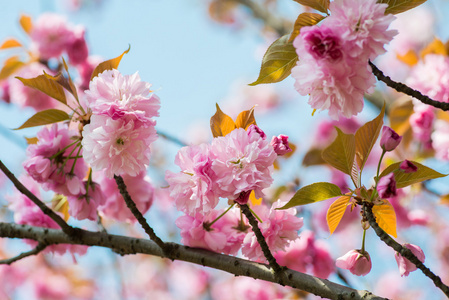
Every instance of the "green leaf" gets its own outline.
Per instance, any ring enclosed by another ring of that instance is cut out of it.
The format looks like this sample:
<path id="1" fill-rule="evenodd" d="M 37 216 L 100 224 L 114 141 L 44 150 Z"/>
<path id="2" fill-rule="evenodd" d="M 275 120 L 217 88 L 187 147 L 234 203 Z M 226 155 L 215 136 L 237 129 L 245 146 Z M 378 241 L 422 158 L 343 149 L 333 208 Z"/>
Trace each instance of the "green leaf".
<path id="1" fill-rule="evenodd" d="M 107 70 L 117 69 L 121 60 L 123 56 L 129 52 L 131 48 L 131 46 L 128 46 L 130 47 L 119 56 L 115 58 L 105 61 L 99 64 L 94 70 L 91 77 L 91 80 L 99 74 Z"/>
<path id="2" fill-rule="evenodd" d="M 290 75 L 291 69 L 295 66 L 298 59 L 295 48 L 293 46 L 292 42 L 288 42 L 289 35 L 284 35 L 271 44 L 267 50 L 263 58 L 261 67 L 258 79 L 254 82 L 248 85 L 254 86 L 263 83 L 272 83 L 279 82 L 283 80 Z"/>
<path id="3" fill-rule="evenodd" d="M 324 200 L 342 195 L 340 188 L 334 184 L 325 182 L 320 182 L 305 186 L 298 190 L 292 198 L 286 205 L 278 209 L 287 209 L 295 206 L 318 202 Z"/>
<path id="4" fill-rule="evenodd" d="M 218 104 L 216 104 L 216 108 L 217 110 L 215 114 L 211 117 L 210 121 L 210 125 L 213 136 L 214 137 L 225 136 L 236 128 L 236 126 L 232 118 L 222 112 Z"/>
<path id="5" fill-rule="evenodd" d="M 380 113 L 374 120 L 368 122 L 358 129 L 355 135 L 355 150 L 357 163 L 361 171 L 363 168 L 373 147 L 377 140 L 381 129 L 383 124 L 383 119 L 385 111 L 385 102 Z"/>
<path id="6" fill-rule="evenodd" d="M 394 173 L 394 177 L 396 182 L 396 188 L 402 188 L 408 186 L 412 184 L 428 180 L 448 176 L 438 172 L 415 161 L 410 161 L 417 167 L 417 171 L 412 173 L 405 173 L 403 170 L 399 169 L 401 162 L 395 163 L 389 166 L 381 172 L 380 177 L 385 176 L 392 172 Z"/>
<path id="7" fill-rule="evenodd" d="M 53 78 L 49 78 L 45 75 L 39 75 L 38 77 L 26 79 L 21 77 L 15 77 L 18 79 L 25 85 L 36 89 L 59 101 L 64 104 L 66 104 L 66 97 L 63 89 Z"/>
<path id="8" fill-rule="evenodd" d="M 330 2 L 329 0 L 293 0 L 295 1 L 302 5 L 307 6 L 311 8 L 315 9 L 319 11 L 327 14 L 328 13 L 328 9 Z"/>
<path id="9" fill-rule="evenodd" d="M 353 134 L 346 134 L 341 131 L 337 126 L 336 128 L 338 135 L 332 144 L 323 150 L 322 154 L 322 158 L 330 165 L 346 174 L 351 175 L 352 172 L 355 154 L 355 138 Z"/>
<path id="10" fill-rule="evenodd" d="M 374 205 L 372 210 L 374 215 L 376 219 L 376 221 L 380 228 L 381 228 L 388 234 L 393 236 L 397 239 L 397 233 L 396 216 L 395 211 L 391 203 L 386 200 L 385 199 L 385 203 L 380 205 Z"/>
<path id="11" fill-rule="evenodd" d="M 302 165 L 307 167 L 310 166 L 317 165 L 321 165 L 326 164 L 322 157 L 322 149 L 314 148 L 313 148 L 309 150 L 305 155 L 302 162 Z"/>
<path id="12" fill-rule="evenodd" d="M 337 227 L 343 216 L 345 212 L 351 197 L 350 195 L 346 195 L 341 197 L 340 197 L 335 201 L 332 203 L 327 212 L 326 219 L 329 228 L 330 234 L 334 234 L 333 233 Z"/>
<path id="13" fill-rule="evenodd" d="M 254 115 L 254 107 L 249 110 L 243 111 L 238 115 L 236 120 L 235 123 L 236 128 L 242 128 L 246 130 L 251 124 L 257 125 L 256 122 Z"/>
<path id="14" fill-rule="evenodd" d="M 68 120 L 70 120 L 70 116 L 65 112 L 57 109 L 50 109 L 42 111 L 41 111 L 37 113 L 30 118 L 22 125 L 14 130 L 17 130 L 32 127 L 50 124 Z"/>
<path id="15" fill-rule="evenodd" d="M 314 25 L 318 23 L 326 17 L 316 13 L 304 12 L 306 13 L 301 13 L 296 20 L 294 26 L 293 30 L 288 41 L 289 42 L 293 41 L 299 34 L 302 27 L 310 26 Z"/>
<path id="16" fill-rule="evenodd" d="M 388 4 L 388 6 L 385 11 L 385 14 L 389 14 L 389 13 L 393 14 L 397 14 L 409 10 L 422 4 L 428 0 L 378 0 L 377 3 L 384 3 Z"/>

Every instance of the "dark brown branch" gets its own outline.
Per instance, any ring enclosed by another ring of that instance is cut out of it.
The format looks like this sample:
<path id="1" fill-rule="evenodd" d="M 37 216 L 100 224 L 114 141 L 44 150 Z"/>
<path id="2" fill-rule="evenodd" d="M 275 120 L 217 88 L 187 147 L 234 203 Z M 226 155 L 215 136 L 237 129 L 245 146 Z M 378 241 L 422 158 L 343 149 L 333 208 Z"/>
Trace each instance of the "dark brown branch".
<path id="1" fill-rule="evenodd" d="M 3 172 L 11 181 L 14 185 L 20 192 L 26 196 L 35 204 L 41 209 L 41 211 L 55 221 L 61 228 L 64 232 L 70 235 L 74 235 L 75 229 L 66 223 L 62 218 L 46 205 L 32 193 L 16 178 L 2 162 L 0 159 L 0 168 Z"/>
<path id="2" fill-rule="evenodd" d="M 167 257 L 162 249 L 153 242 L 149 240 L 115 235 L 99 232 L 95 232 L 79 229 L 79 238 L 75 240 L 60 230 L 5 223 L 0 223 L 0 237 L 13 238 L 30 239 L 38 241 L 45 241 L 47 245 L 58 244 L 75 244 L 91 246 L 98 246 L 112 249 L 124 255 L 140 253 L 150 255 L 162 257 Z M 278 279 L 268 265 L 254 262 L 231 256 L 220 254 L 205 250 L 188 247 L 173 243 L 167 243 L 172 250 L 174 259 L 188 262 L 224 271 L 239 276 L 245 276 L 272 282 L 277 283 Z M 371 300 L 377 300 L 384 299 L 366 291 L 352 289 L 326 280 L 285 268 L 284 271 L 285 275 L 284 284 L 288 286 L 308 292 L 324 298 L 332 299 Z"/>
<path id="3" fill-rule="evenodd" d="M 277 262 L 270 250 L 263 235 L 258 226 L 258 222 L 251 212 L 247 204 L 243 205 L 240 205 L 241 210 L 248 220 L 250 224 L 260 246 L 264 254 L 264 255 L 279 281 L 279 284 L 283 285 L 283 270 Z"/>
<path id="4" fill-rule="evenodd" d="M 132 199 L 127 191 L 127 189 L 122 177 L 121 176 L 113 175 L 116 182 L 120 192 L 124 199 L 127 206 L 136 218 L 139 223 L 151 239 L 160 247 L 165 251 L 167 248 L 165 243 L 157 236 L 152 228 L 151 228 L 142 214 L 138 209 L 135 203 Z"/>
<path id="5" fill-rule="evenodd" d="M 25 252 L 22 253 L 14 257 L 2 260 L 0 260 L 0 264 L 6 264 L 10 265 L 15 262 L 29 256 L 36 255 L 45 249 L 48 246 L 44 243 L 39 243 L 35 248 L 29 251 Z"/>
<path id="6" fill-rule="evenodd" d="M 399 92 L 406 94 L 415 98 L 419 100 L 423 103 L 440 109 L 444 111 L 449 111 L 449 103 L 442 102 L 436 101 L 423 94 L 418 91 L 413 89 L 402 83 L 393 81 L 389 76 L 384 75 L 382 71 L 375 66 L 372 62 L 369 62 L 370 67 L 371 66 L 373 74 L 377 77 L 377 79 L 383 82 L 392 88 Z"/>
<path id="7" fill-rule="evenodd" d="M 372 211 L 372 207 L 363 203 L 363 214 L 364 218 L 368 220 L 370 225 L 374 230 L 380 239 L 386 244 L 392 248 L 402 256 L 407 259 L 411 262 L 424 273 L 427 277 L 431 279 L 438 288 L 441 289 L 446 296 L 449 297 L 449 287 L 442 282 L 440 277 L 436 275 L 428 268 L 415 256 L 411 250 L 405 247 L 398 243 L 392 238 L 383 230 L 379 226 L 376 221 Z"/>

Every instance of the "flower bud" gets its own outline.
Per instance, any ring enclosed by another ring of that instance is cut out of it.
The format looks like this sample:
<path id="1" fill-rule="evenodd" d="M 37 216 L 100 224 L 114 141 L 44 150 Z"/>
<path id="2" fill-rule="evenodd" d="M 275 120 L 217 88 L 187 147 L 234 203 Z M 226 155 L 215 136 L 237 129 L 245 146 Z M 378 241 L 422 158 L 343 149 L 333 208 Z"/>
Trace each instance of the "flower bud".
<path id="1" fill-rule="evenodd" d="M 413 164 L 413 163 L 408 160 L 404 160 L 400 165 L 400 169 L 404 171 L 404 173 L 413 173 L 417 171 L 418 170 L 417 166 Z"/>
<path id="2" fill-rule="evenodd" d="M 370 272 L 372 266 L 370 257 L 368 252 L 359 250 L 351 250 L 343 256 L 339 258 L 337 258 L 336 262 L 336 266 L 340 268 L 349 270 L 353 274 L 359 276 L 364 276 Z"/>
<path id="3" fill-rule="evenodd" d="M 394 178 L 394 173 L 390 173 L 390 174 L 380 178 L 377 185 L 377 190 L 379 195 L 382 199 L 389 198 L 397 196 L 396 182 Z"/>
<path id="4" fill-rule="evenodd" d="M 380 143 L 380 145 L 383 150 L 388 152 L 393 150 L 398 146 L 402 139 L 402 136 L 399 136 L 394 130 L 387 126 L 382 127 L 382 133 Z"/>
<path id="5" fill-rule="evenodd" d="M 252 124 L 248 127 L 247 132 L 248 136 L 254 136 L 254 134 L 258 134 L 257 137 L 258 139 L 259 137 L 259 136 L 264 140 L 266 139 L 266 135 L 263 130 L 258 127 L 257 125 L 253 124 Z"/>
<path id="6" fill-rule="evenodd" d="M 288 136 L 284 135 L 279 135 L 278 137 L 274 136 L 273 137 L 271 141 L 271 145 L 278 156 L 281 156 L 286 154 L 287 153 L 292 151 L 292 150 L 289 146 L 288 140 Z"/>
<path id="7" fill-rule="evenodd" d="M 416 265 L 411 262 L 407 259 L 403 257 L 397 252 L 396 251 L 395 257 L 401 276 L 408 276 L 410 272 L 414 271 L 417 269 Z M 402 246 L 407 248 L 422 262 L 426 261 L 425 260 L 425 256 L 421 248 L 418 246 L 411 244 L 406 243 Z"/>

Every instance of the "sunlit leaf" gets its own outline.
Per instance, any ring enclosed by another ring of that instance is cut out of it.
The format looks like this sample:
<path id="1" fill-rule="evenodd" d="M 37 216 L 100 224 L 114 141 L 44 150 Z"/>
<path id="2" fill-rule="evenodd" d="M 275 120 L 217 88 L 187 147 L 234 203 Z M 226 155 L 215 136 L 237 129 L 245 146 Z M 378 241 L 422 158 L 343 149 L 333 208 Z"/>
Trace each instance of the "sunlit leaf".
<path id="1" fill-rule="evenodd" d="M 336 185 L 331 183 L 323 182 L 320 182 L 305 186 L 298 190 L 289 202 L 284 206 L 279 209 L 285 209 L 300 205 L 303 205 L 307 204 L 321 201 L 342 195 L 340 188 Z"/>
<path id="2" fill-rule="evenodd" d="M 7 78 L 16 72 L 22 67 L 25 65 L 22 61 L 20 61 L 18 56 L 14 56 L 9 58 L 5 61 L 3 66 L 0 72 L 0 80 L 3 80 Z"/>
<path id="3" fill-rule="evenodd" d="M 396 228 L 397 228 L 396 221 L 396 216 L 395 211 L 391 203 L 384 199 L 385 203 L 381 205 L 374 205 L 372 209 L 374 215 L 376 219 L 376 221 L 380 228 L 382 228 L 386 233 L 395 237 L 396 238 L 397 237 L 397 233 Z"/>
<path id="4" fill-rule="evenodd" d="M 57 109 L 50 109 L 38 112 L 27 120 L 25 123 L 18 128 L 14 129 L 17 130 L 32 127 L 50 124 L 68 120 L 70 120 L 70 116 L 65 112 Z"/>
<path id="5" fill-rule="evenodd" d="M 359 128 L 355 134 L 355 146 L 356 160 L 360 170 L 363 170 L 365 164 L 368 158 L 370 153 L 378 138 L 381 129 L 383 124 L 383 119 L 385 111 L 385 102 L 380 113 L 376 118 L 368 122 Z"/>
<path id="6" fill-rule="evenodd" d="M 105 61 L 99 64 L 94 70 L 91 77 L 91 80 L 99 74 L 107 70 L 117 69 L 122 58 L 122 57 L 130 51 L 131 47 L 129 46 L 130 47 L 119 56 L 115 58 Z"/>
<path id="7" fill-rule="evenodd" d="M 263 83 L 272 83 L 279 82 L 283 80 L 290 75 L 292 69 L 296 64 L 298 57 L 292 43 L 288 41 L 290 35 L 284 35 L 275 41 L 267 50 L 262 60 L 262 63 L 258 79 L 249 85 L 255 85 Z"/>
<path id="8" fill-rule="evenodd" d="M 331 204 L 327 212 L 326 219 L 329 228 L 330 234 L 333 234 L 341 220 L 345 212 L 351 197 L 350 195 L 346 195 L 340 197 L 335 201 Z"/>
<path id="9" fill-rule="evenodd" d="M 397 59 L 410 66 L 413 66 L 417 64 L 419 60 L 419 58 L 415 51 L 413 50 L 409 50 L 404 54 L 402 55 L 397 53 L 396 56 Z"/>
<path id="10" fill-rule="evenodd" d="M 408 186 L 412 184 L 428 180 L 448 176 L 438 172 L 415 161 L 410 161 L 417 167 L 417 171 L 412 173 L 406 173 L 399 169 L 401 162 L 394 163 L 381 172 L 380 178 L 392 172 L 394 173 L 394 177 L 396 182 L 396 188 L 402 188 Z"/>
<path id="11" fill-rule="evenodd" d="M 446 195 L 442 195 L 440 198 L 440 204 L 449 205 L 449 194 L 444 194 Z"/>
<path id="12" fill-rule="evenodd" d="M 325 16 L 315 13 L 306 12 L 300 14 L 295 22 L 293 30 L 288 41 L 290 42 L 294 40 L 299 34 L 302 27 L 315 25 L 325 18 Z"/>
<path id="13" fill-rule="evenodd" d="M 67 200 L 67 197 L 64 196 L 59 194 L 57 194 L 53 197 L 52 202 L 52 208 L 54 211 L 62 213 L 65 221 L 68 221 L 70 215 L 68 211 L 69 209 L 69 204 Z"/>
<path id="14" fill-rule="evenodd" d="M 67 78 L 60 72 L 54 76 L 47 74 L 44 70 L 44 74 L 47 78 L 56 82 L 69 92 L 76 98 L 74 99 L 78 99 L 77 91 L 75 86 L 71 80 L 69 73 Z M 64 60 L 64 65 L 66 66 L 65 62 Z"/>
<path id="15" fill-rule="evenodd" d="M 280 157 L 285 158 L 283 159 L 289 158 L 296 152 L 297 148 L 297 147 L 293 142 L 292 144 L 289 140 L 289 146 L 292 151 L 288 152 L 282 156 Z"/>
<path id="16" fill-rule="evenodd" d="M 21 77 L 15 77 L 18 79 L 25 85 L 36 89 L 59 101 L 64 104 L 66 104 L 66 97 L 63 89 L 53 78 L 49 78 L 45 75 L 39 75 L 38 77 L 26 79 Z"/>
<path id="17" fill-rule="evenodd" d="M 72 80 L 69 72 L 68 67 L 64 58 L 62 58 L 64 68 L 66 72 L 68 77 L 68 81 L 69 89 L 67 89 L 75 98 L 78 102 L 78 96 L 76 87 Z"/>
<path id="18" fill-rule="evenodd" d="M 305 155 L 302 162 L 302 165 L 307 166 L 319 165 L 326 164 L 322 157 L 322 149 L 313 148 L 309 150 Z"/>
<path id="19" fill-rule="evenodd" d="M 33 26 L 31 17 L 27 15 L 23 14 L 22 14 L 19 20 L 19 22 L 23 30 L 28 34 L 30 34 L 32 30 Z"/>
<path id="20" fill-rule="evenodd" d="M 434 54 L 446 56 L 448 55 L 447 50 L 445 45 L 442 41 L 437 38 L 436 38 L 430 43 L 421 51 L 420 55 L 423 59 L 426 55 L 430 54 Z"/>
<path id="21" fill-rule="evenodd" d="M 254 191 L 251 191 L 249 199 L 252 205 L 256 206 L 261 205 L 262 201 L 262 198 L 256 198 L 255 193 Z"/>
<path id="22" fill-rule="evenodd" d="M 390 127 L 403 137 L 400 146 L 407 148 L 411 142 L 413 137 L 413 133 L 410 124 L 409 120 L 410 116 L 414 113 L 413 103 L 410 97 L 403 97 L 394 101 L 390 107 L 388 116 L 390 123 Z"/>
<path id="23" fill-rule="evenodd" d="M 346 174 L 351 175 L 355 154 L 355 136 L 352 134 L 346 134 L 341 131 L 337 126 L 336 128 L 338 135 L 332 144 L 323 150 L 322 154 L 322 158 L 330 165 Z"/>
<path id="24" fill-rule="evenodd" d="M 210 123 L 212 133 L 214 138 L 217 137 L 221 136 L 225 136 L 236 128 L 236 126 L 232 118 L 222 112 L 218 104 L 216 104 L 217 111 L 216 112 L 211 118 Z"/>
<path id="25" fill-rule="evenodd" d="M 38 139 L 37 137 L 27 138 L 25 136 L 26 141 L 28 145 L 35 144 L 37 144 L 38 140 Z"/>
<path id="26" fill-rule="evenodd" d="M 257 125 L 254 115 L 254 107 L 249 110 L 243 111 L 238 115 L 236 120 L 235 123 L 236 128 L 242 128 L 246 130 L 251 124 Z"/>
<path id="27" fill-rule="evenodd" d="M 330 2 L 329 0 L 293 0 L 303 5 L 315 9 L 319 11 L 327 14 Z"/>
<path id="28" fill-rule="evenodd" d="M 20 42 L 13 38 L 9 38 L 0 46 L 0 50 L 12 48 L 19 47 L 23 46 L 22 45 Z"/>
<path id="29" fill-rule="evenodd" d="M 393 14 L 397 14 L 409 10 L 422 4 L 428 0 L 378 0 L 377 3 L 384 3 L 388 4 L 388 6 L 385 11 L 385 14 L 389 14 L 389 13 Z"/>

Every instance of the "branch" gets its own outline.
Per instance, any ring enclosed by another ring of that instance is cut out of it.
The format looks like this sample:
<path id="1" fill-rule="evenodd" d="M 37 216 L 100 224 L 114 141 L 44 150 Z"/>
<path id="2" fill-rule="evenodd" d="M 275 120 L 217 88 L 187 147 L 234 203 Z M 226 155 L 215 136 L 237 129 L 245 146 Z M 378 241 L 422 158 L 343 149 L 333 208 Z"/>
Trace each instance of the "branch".
<path id="1" fill-rule="evenodd" d="M 3 172 L 11 181 L 14 185 L 20 192 L 26 196 L 35 204 L 41 209 L 41 211 L 55 221 L 61 228 L 64 232 L 70 235 L 74 235 L 76 230 L 76 229 L 67 224 L 62 218 L 46 205 L 32 193 L 28 190 L 0 160 L 0 168 Z"/>
<path id="2" fill-rule="evenodd" d="M 116 182 L 120 192 L 124 199 L 126 204 L 132 213 L 136 218 L 142 227 L 148 235 L 160 248 L 164 250 L 168 250 L 166 244 L 157 236 L 152 228 L 151 228 L 142 214 L 139 210 L 127 191 L 127 189 L 122 177 L 121 176 L 113 175 Z"/>
<path id="3" fill-rule="evenodd" d="M 283 278 L 282 269 L 270 251 L 265 239 L 258 226 L 258 222 L 251 212 L 247 204 L 243 205 L 240 205 L 241 210 L 248 220 L 252 228 L 252 229 L 256 236 L 258 242 L 263 251 L 264 255 L 272 269 L 274 270 L 275 274 L 279 279 L 279 284 L 283 285 Z"/>
<path id="4" fill-rule="evenodd" d="M 187 146 L 187 143 L 186 143 L 175 137 L 166 133 L 162 132 L 158 130 L 157 133 L 160 136 L 166 139 L 167 140 L 179 145 L 180 146 L 182 147 Z"/>
<path id="5" fill-rule="evenodd" d="M 440 277 L 436 275 L 428 268 L 414 255 L 412 251 L 398 243 L 392 238 L 383 230 L 379 226 L 376 221 L 372 211 L 372 207 L 364 203 L 363 206 L 363 216 L 369 221 L 370 225 L 374 230 L 380 239 L 386 244 L 392 248 L 402 256 L 407 259 L 414 264 L 418 268 L 428 277 L 434 282 L 435 286 L 442 290 L 445 295 L 449 298 L 449 287 L 442 282 Z"/>
<path id="6" fill-rule="evenodd" d="M 418 91 L 413 89 L 402 83 L 393 81 L 389 76 L 384 75 L 382 71 L 370 61 L 369 64 L 371 66 L 373 74 L 376 76 L 379 81 L 382 81 L 392 88 L 399 92 L 406 94 L 415 98 L 419 100 L 423 103 L 440 109 L 444 111 L 449 111 L 449 103 L 436 101 L 423 94 Z"/>
<path id="7" fill-rule="evenodd" d="M 0 237 L 30 239 L 38 241 L 45 241 L 47 245 L 56 244 L 77 244 L 91 246 L 98 246 L 112 249 L 123 255 L 134 254 L 138 253 L 162 257 L 167 257 L 162 249 L 153 242 L 149 240 L 115 235 L 99 232 L 93 232 L 79 229 L 79 237 L 76 241 L 60 230 L 36 227 L 0 222 Z M 277 278 L 268 265 L 250 261 L 201 249 L 192 248 L 173 243 L 168 243 L 172 249 L 170 259 L 175 259 L 209 267 L 220 270 L 239 276 L 245 276 L 272 282 L 277 283 Z M 330 299 L 373 300 L 386 299 L 377 296 L 367 291 L 357 290 L 350 288 L 319 278 L 285 268 L 285 279 L 283 283 L 288 286 L 309 292 L 321 297 Z"/>
<path id="8" fill-rule="evenodd" d="M 15 262 L 21 259 L 29 256 L 36 255 L 45 249 L 48 246 L 44 243 L 39 243 L 35 248 L 27 252 L 24 252 L 20 254 L 19 255 L 8 259 L 0 260 L 0 264 L 6 264 L 10 265 Z"/>

